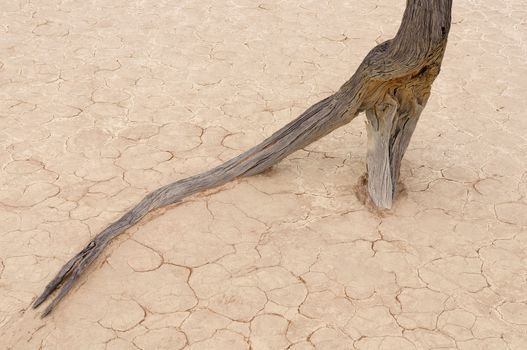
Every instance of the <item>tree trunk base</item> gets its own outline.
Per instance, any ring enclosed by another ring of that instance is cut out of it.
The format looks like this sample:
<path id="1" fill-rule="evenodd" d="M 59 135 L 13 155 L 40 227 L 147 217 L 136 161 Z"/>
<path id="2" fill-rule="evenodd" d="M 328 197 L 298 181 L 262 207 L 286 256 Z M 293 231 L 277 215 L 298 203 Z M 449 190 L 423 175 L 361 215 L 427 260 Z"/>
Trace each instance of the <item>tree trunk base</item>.
<path id="1" fill-rule="evenodd" d="M 369 192 L 368 187 L 368 173 L 365 173 L 359 177 L 354 187 L 353 187 L 356 197 L 362 205 L 364 205 L 368 211 L 381 217 L 384 217 L 385 215 L 390 213 L 392 208 L 381 208 L 375 204 Z M 406 187 L 403 182 L 399 181 L 396 187 L 396 191 L 394 197 L 398 200 L 405 198 L 406 194 Z"/>
<path id="2" fill-rule="evenodd" d="M 427 99 L 420 99 L 415 96 L 415 86 L 412 90 L 398 87 L 394 89 L 394 94 L 387 93 L 382 101 L 366 111 L 367 120 L 366 125 L 368 136 L 367 159 L 367 166 L 368 178 L 367 185 L 369 196 L 376 207 L 384 209 L 391 209 L 396 194 L 401 163 Z"/>

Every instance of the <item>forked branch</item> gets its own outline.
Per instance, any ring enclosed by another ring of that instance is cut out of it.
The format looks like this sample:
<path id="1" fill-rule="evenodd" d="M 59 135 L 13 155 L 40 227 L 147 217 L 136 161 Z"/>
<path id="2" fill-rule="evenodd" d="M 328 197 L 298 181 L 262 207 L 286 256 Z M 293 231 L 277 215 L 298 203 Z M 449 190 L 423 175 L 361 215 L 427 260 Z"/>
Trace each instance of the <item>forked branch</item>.
<path id="1" fill-rule="evenodd" d="M 114 238 L 139 221 L 151 210 L 176 203 L 193 194 L 222 185 L 235 179 L 261 173 L 290 154 L 308 145 L 351 121 L 361 112 L 366 111 L 369 135 L 368 154 L 368 187 L 370 196 L 376 205 L 383 208 L 391 207 L 398 179 L 401 160 L 406 150 L 420 114 L 429 97 L 431 85 L 438 74 L 445 49 L 451 21 L 452 0 L 407 0 L 407 5 L 400 28 L 395 38 L 376 46 L 366 57 L 353 76 L 334 94 L 313 105 L 297 118 L 276 132 L 263 142 L 238 156 L 204 173 L 174 182 L 150 193 L 138 204 L 117 221 L 113 223 L 91 240 L 85 248 L 64 265 L 33 304 L 35 308 L 45 301 L 57 289 L 57 295 L 42 313 L 43 317 L 49 314 L 109 243 Z"/>

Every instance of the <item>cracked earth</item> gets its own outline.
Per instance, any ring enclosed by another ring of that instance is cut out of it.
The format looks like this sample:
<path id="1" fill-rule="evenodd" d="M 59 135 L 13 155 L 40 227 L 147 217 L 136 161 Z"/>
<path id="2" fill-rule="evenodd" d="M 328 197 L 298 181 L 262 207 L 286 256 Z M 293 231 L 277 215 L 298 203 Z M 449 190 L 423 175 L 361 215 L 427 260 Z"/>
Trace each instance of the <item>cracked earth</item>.
<path id="1" fill-rule="evenodd" d="M 62 264 L 83 247 L 86 242 L 148 193 L 160 186 L 213 167 L 264 139 L 313 103 L 334 92 L 349 78 L 370 48 L 397 32 L 405 0 L 291 1 L 208 0 L 204 1 L 81 1 L 21 0 L 2 3 L 0 50 L 0 349 L 295 349 L 414 350 L 418 349 L 499 350 L 527 350 L 527 92 L 527 13 L 523 1 L 455 0 L 453 24 L 442 70 L 402 165 L 402 179 L 406 188 L 390 213 L 373 214 L 359 202 L 353 189 L 365 169 L 366 138 L 363 117 L 288 158 L 265 174 L 233 183 L 154 213 L 116 240 L 54 312 L 44 320 L 29 306 Z"/>

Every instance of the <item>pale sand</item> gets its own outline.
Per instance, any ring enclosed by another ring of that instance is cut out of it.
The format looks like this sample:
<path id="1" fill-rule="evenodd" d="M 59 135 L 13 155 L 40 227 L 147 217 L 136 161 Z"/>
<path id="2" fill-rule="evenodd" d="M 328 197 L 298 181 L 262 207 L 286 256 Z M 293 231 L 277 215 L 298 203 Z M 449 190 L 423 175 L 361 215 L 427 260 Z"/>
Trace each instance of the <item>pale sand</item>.
<path id="1" fill-rule="evenodd" d="M 14 349 L 313 349 L 408 350 L 412 349 L 527 350 L 527 64 L 527 13 L 524 0 L 456 0 L 450 40 L 443 66 L 402 167 L 406 193 L 399 197 L 393 212 L 379 218 L 360 205 L 353 188 L 365 168 L 365 131 L 362 117 L 303 151 L 298 152 L 264 175 L 230 184 L 210 195 L 195 197 L 142 223 L 115 242 L 50 317 L 43 320 L 29 305 L 60 266 L 92 237 L 150 191 L 169 182 L 203 171 L 255 144 L 344 83 L 371 47 L 396 33 L 404 5 L 404 0 L 354 1 L 134 1 L 124 0 L 90 1 L 6 1 L 2 3 L 0 33 L 0 348 Z"/>

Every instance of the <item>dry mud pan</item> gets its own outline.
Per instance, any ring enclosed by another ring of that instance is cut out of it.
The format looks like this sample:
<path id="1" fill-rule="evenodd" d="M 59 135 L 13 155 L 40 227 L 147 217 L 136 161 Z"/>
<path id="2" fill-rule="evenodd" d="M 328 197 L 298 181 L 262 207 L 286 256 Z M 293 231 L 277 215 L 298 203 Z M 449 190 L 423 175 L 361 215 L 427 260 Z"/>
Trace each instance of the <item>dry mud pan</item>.
<path id="1" fill-rule="evenodd" d="M 262 175 L 236 181 L 152 214 L 115 241 L 51 315 L 44 319 L 30 305 L 59 268 L 94 236 L 151 191 L 170 182 L 207 170 L 256 144 L 321 99 L 335 92 L 351 75 L 371 48 L 396 34 L 405 4 L 405 0 L 301 1 L 77 1 L 18 1 L 2 3 L 0 42 L 0 349 L 237 349 L 478 350 L 523 350 L 527 348 L 527 19 L 524 1 L 454 0 L 453 21 L 443 66 L 401 166 L 403 189 L 390 212 L 373 213 L 358 200 L 355 188 L 365 170 L 366 138 L 364 116 L 293 155 Z"/>

